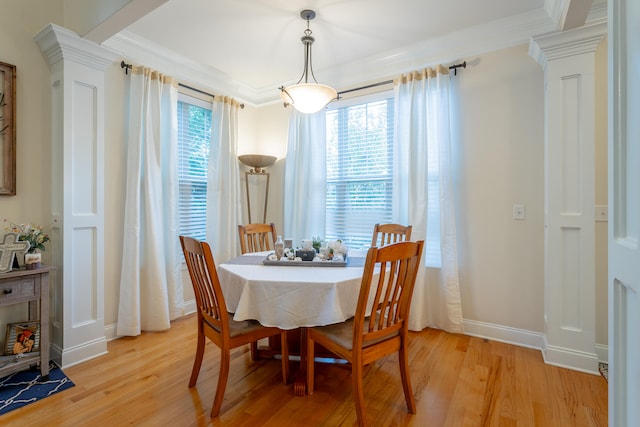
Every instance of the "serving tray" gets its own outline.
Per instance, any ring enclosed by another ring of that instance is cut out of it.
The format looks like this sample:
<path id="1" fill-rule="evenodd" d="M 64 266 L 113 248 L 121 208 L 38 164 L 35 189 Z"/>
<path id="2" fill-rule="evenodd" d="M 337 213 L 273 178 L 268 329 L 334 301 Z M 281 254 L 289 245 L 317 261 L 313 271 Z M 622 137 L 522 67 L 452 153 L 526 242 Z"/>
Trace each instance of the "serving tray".
<path id="1" fill-rule="evenodd" d="M 346 267 L 349 261 L 349 257 L 344 261 L 298 261 L 286 260 L 288 261 L 269 260 L 268 256 L 261 262 L 265 265 L 270 266 L 281 266 L 304 267 Z"/>

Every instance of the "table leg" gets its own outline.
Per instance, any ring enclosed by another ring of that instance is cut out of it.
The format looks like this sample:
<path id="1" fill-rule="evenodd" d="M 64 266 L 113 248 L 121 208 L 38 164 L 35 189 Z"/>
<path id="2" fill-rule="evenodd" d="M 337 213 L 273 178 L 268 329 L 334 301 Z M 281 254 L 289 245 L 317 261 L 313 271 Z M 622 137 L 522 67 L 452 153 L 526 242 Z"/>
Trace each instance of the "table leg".
<path id="1" fill-rule="evenodd" d="M 301 327 L 296 330 L 292 330 L 288 331 L 289 356 L 299 356 L 300 361 L 299 366 L 295 374 L 292 371 L 293 381 L 293 392 L 294 396 L 305 396 L 307 391 L 306 375 L 307 369 L 307 327 Z M 265 358 L 271 358 L 281 353 L 281 348 L 279 338 L 275 336 L 269 338 L 269 345 L 265 347 L 262 346 L 258 347 L 258 357 Z M 324 358 L 327 361 L 334 361 L 331 363 L 345 363 L 340 359 L 334 359 L 335 355 L 316 343 L 315 348 L 315 356 Z"/>
<path id="2" fill-rule="evenodd" d="M 300 327 L 300 363 L 299 367 L 294 383 L 294 396 L 306 396 L 306 368 L 307 350 L 306 346 L 307 336 L 307 327 Z"/>

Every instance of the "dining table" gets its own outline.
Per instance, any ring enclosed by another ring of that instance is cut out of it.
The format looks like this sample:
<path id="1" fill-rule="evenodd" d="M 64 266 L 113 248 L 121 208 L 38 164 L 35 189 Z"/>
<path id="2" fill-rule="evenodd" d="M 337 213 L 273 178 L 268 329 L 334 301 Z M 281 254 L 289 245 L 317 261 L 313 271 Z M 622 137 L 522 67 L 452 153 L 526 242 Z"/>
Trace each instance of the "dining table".
<path id="1" fill-rule="evenodd" d="M 306 354 L 305 342 L 306 338 L 306 328 L 342 322 L 354 316 L 358 300 L 366 253 L 361 251 L 351 251 L 344 263 L 333 265 L 322 262 L 273 263 L 265 262 L 273 251 L 246 253 L 218 265 L 218 273 L 228 312 L 234 313 L 234 319 L 239 321 L 253 319 L 265 326 L 274 326 L 289 331 L 293 339 L 288 341 L 299 347 L 290 349 L 290 355 L 300 356 L 300 367 L 294 383 L 294 395 L 301 396 L 306 394 L 305 362 Z M 272 346 L 278 345 L 277 340 L 270 340 L 269 345 L 261 354 L 270 355 L 276 354 Z M 315 354 L 322 355 L 321 349 Z"/>

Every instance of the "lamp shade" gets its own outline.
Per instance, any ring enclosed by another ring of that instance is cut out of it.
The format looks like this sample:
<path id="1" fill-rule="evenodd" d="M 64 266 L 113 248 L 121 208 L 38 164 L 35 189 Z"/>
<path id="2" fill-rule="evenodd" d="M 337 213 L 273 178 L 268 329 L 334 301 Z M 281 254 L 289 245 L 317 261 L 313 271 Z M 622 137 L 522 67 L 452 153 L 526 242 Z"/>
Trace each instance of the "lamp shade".
<path id="1" fill-rule="evenodd" d="M 337 94 L 336 90 L 326 85 L 315 83 L 300 83 L 286 88 L 281 92 L 281 96 L 284 102 L 291 104 L 294 108 L 302 113 L 309 114 L 317 112 L 324 108 L 328 103 L 337 98 Z"/>
<path id="2" fill-rule="evenodd" d="M 262 169 L 270 166 L 274 164 L 278 157 L 274 156 L 257 154 L 246 154 L 238 156 L 238 159 L 244 164 L 254 169 L 254 171 L 260 173 Z"/>

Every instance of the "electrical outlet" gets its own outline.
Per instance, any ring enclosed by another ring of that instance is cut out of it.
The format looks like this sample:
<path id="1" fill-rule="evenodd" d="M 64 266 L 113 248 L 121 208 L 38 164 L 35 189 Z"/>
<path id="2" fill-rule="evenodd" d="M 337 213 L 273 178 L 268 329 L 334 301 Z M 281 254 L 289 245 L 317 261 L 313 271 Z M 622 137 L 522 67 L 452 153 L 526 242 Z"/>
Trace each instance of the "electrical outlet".
<path id="1" fill-rule="evenodd" d="M 513 215 L 512 215 L 514 220 L 524 220 L 526 216 L 525 211 L 525 205 L 523 204 L 514 204 L 513 207 Z"/>
<path id="2" fill-rule="evenodd" d="M 608 206 L 606 205 L 596 205 L 595 208 L 595 221 L 598 222 L 607 222 L 608 220 Z"/>

